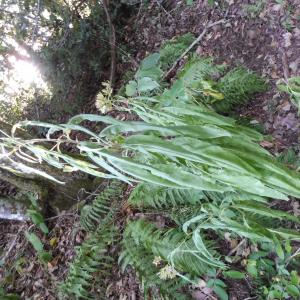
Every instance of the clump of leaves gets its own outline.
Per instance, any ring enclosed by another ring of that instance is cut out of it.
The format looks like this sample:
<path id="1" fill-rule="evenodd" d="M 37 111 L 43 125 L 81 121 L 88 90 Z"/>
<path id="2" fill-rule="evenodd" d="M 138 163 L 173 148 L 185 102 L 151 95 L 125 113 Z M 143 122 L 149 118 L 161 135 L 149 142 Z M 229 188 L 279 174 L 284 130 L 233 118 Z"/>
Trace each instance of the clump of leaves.
<path id="1" fill-rule="evenodd" d="M 244 10 L 248 13 L 251 18 L 255 18 L 259 16 L 259 15 L 264 9 L 266 5 L 266 0 L 260 0 L 256 1 L 251 1 L 254 2 L 246 5 L 244 5 Z"/>
<path id="2" fill-rule="evenodd" d="M 76 255 L 74 260 L 70 265 L 68 274 L 65 280 L 60 286 L 60 298 L 64 299 L 72 297 L 76 299 L 93 299 L 90 288 L 93 283 L 99 282 L 98 289 L 100 289 L 101 293 L 105 293 L 105 286 L 102 282 L 112 269 L 115 261 L 109 251 L 110 247 L 116 244 L 119 238 L 119 234 L 117 228 L 114 223 L 117 214 L 120 209 L 120 199 L 122 188 L 122 182 L 115 180 L 108 184 L 100 194 L 96 197 L 91 205 L 85 205 L 81 212 L 81 227 L 90 233 L 82 244 L 76 248 Z"/>
<path id="3" fill-rule="evenodd" d="M 300 167 L 300 158 L 299 156 L 293 148 L 289 148 L 278 155 L 277 159 L 282 163 L 291 167 L 298 170 Z"/>
<path id="4" fill-rule="evenodd" d="M 25 232 L 25 236 L 26 238 L 30 243 L 33 247 L 37 253 L 39 259 L 42 263 L 46 263 L 50 261 L 51 261 L 52 257 L 50 253 L 48 251 L 44 250 L 44 246 L 41 240 L 35 233 Z"/>
<path id="5" fill-rule="evenodd" d="M 252 281 L 261 297 L 271 300 L 278 299 L 299 299 L 300 295 L 300 280 L 299 273 L 295 270 L 299 269 L 299 260 L 296 259 L 297 253 L 292 253 L 292 248 L 289 241 L 286 241 L 283 249 L 281 258 L 277 259 L 278 260 L 271 259 L 270 254 L 272 250 L 268 244 L 261 244 L 261 250 L 255 251 L 245 260 L 247 273 L 251 276 Z"/>
<path id="6" fill-rule="evenodd" d="M 219 101 L 214 103 L 213 107 L 219 112 L 228 112 L 234 108 L 238 105 L 245 104 L 250 98 L 253 94 L 266 91 L 266 85 L 264 80 L 259 76 L 253 72 L 248 70 L 243 67 L 238 67 L 228 72 L 225 76 L 220 79 L 218 86 L 219 90 L 223 93 L 225 98 L 224 101 Z"/>
<path id="7" fill-rule="evenodd" d="M 159 52 L 160 54 L 160 58 L 161 68 L 165 71 L 172 66 L 172 65 L 192 43 L 195 39 L 194 35 L 190 33 L 186 33 L 188 34 L 181 35 L 174 38 L 165 42 L 162 46 Z"/>
<path id="8" fill-rule="evenodd" d="M 287 93 L 290 95 L 291 99 L 294 104 L 298 109 L 298 113 L 300 116 L 300 77 L 292 77 L 287 80 L 288 81 L 283 80 L 279 80 L 277 83 L 277 86 L 279 90 Z"/>
<path id="9" fill-rule="evenodd" d="M 34 225 L 35 224 L 44 234 L 48 234 L 49 232 L 49 230 L 46 224 L 43 216 L 40 211 L 40 208 L 37 201 L 38 199 L 36 195 L 31 193 L 28 193 L 27 195 L 31 202 L 31 206 L 30 209 L 27 210 L 27 214 L 30 218 Z"/>

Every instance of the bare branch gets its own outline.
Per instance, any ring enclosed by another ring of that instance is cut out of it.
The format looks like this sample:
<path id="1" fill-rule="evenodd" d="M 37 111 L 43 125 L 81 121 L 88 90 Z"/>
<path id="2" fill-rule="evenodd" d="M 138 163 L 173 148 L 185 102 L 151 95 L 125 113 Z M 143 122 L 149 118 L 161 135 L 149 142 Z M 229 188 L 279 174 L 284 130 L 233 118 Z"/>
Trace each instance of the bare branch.
<path id="1" fill-rule="evenodd" d="M 163 77 L 164 79 L 168 79 L 170 76 L 174 71 L 178 64 L 188 53 L 190 51 L 194 48 L 194 46 L 200 42 L 203 38 L 207 32 L 209 28 L 210 28 L 218 24 L 225 23 L 225 21 L 223 18 L 222 20 L 216 21 L 217 22 L 207 24 L 201 33 L 194 41 L 183 53 L 174 63 L 170 69 L 165 73 Z"/>

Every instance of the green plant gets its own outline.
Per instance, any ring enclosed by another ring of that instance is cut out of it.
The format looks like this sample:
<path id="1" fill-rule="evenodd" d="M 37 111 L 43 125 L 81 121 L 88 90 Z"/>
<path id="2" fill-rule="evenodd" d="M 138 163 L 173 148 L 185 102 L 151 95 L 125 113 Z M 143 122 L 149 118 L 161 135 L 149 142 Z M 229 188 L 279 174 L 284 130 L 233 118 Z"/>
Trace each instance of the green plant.
<path id="1" fill-rule="evenodd" d="M 142 220 L 127 223 L 122 242 L 123 248 L 119 260 L 124 270 L 129 264 L 134 268 L 143 284 L 145 297 L 149 291 L 158 288 L 161 296 L 165 297 L 169 296 L 172 299 L 187 299 L 182 295 L 178 294 L 182 286 L 188 283 L 185 279 L 191 280 L 197 276 L 205 274 L 209 268 L 205 262 L 203 254 L 196 248 L 191 239 L 186 237 L 182 231 L 172 228 L 159 229 L 149 222 Z M 212 246 L 210 242 L 206 242 L 211 250 L 213 252 Z"/>
<path id="2" fill-rule="evenodd" d="M 298 299 L 300 295 L 300 283 L 299 274 L 294 270 L 299 268 L 299 263 L 293 266 L 296 261 L 291 259 L 296 256 L 290 252 L 292 249 L 289 242 L 286 242 L 283 252 L 284 255 L 278 260 L 271 259 L 270 254 L 271 250 L 269 245 L 263 244 L 261 250 L 253 252 L 246 261 L 246 269 L 248 273 L 252 278 L 254 285 L 258 288 L 261 298 L 270 300 L 277 299 Z M 292 266 L 288 265 L 292 262 Z"/>
<path id="3" fill-rule="evenodd" d="M 49 230 L 46 224 L 43 216 L 40 212 L 40 207 L 38 206 L 37 199 L 38 201 L 37 196 L 31 193 L 28 193 L 27 195 L 31 202 L 31 206 L 30 209 L 27 209 L 27 214 L 30 218 L 34 225 L 35 224 L 44 234 L 48 234 L 49 232 Z"/>
<path id="4" fill-rule="evenodd" d="M 86 205 L 82 208 L 81 213 L 80 222 L 82 227 L 87 231 L 94 231 L 97 227 L 101 226 L 102 222 L 105 221 L 109 214 L 114 214 L 117 207 L 112 207 L 112 203 L 116 203 L 116 200 L 121 197 L 123 184 L 121 182 L 116 180 L 112 180 L 107 187 L 105 187 L 103 191 L 96 197 L 91 205 Z"/>
<path id="5" fill-rule="evenodd" d="M 114 262 L 114 258 L 110 254 L 108 250 L 111 245 L 115 243 L 118 233 L 115 226 L 110 222 L 112 218 L 107 218 L 105 222 L 83 242 L 83 244 L 77 248 L 75 260 L 70 265 L 68 274 L 63 284 L 61 284 L 60 289 L 61 299 L 74 299 L 92 299 L 90 288 L 95 277 L 98 282 L 108 275 Z M 103 290 L 103 282 L 100 283 Z M 102 289 L 101 293 L 103 293 Z"/>
<path id="6" fill-rule="evenodd" d="M 47 251 L 44 250 L 44 246 L 41 240 L 35 233 L 31 233 L 26 231 L 25 234 L 26 239 L 29 241 L 37 253 L 38 257 L 42 263 L 48 263 L 52 258 L 51 254 Z"/>
<path id="7" fill-rule="evenodd" d="M 244 5 L 244 10 L 249 14 L 251 18 L 255 18 L 259 16 L 260 13 L 264 10 L 266 3 L 266 1 L 264 0 L 253 1 L 255 2 L 252 4 L 250 4 Z"/>
<path id="8" fill-rule="evenodd" d="M 9 294 L 6 293 L 3 288 L 0 288 L 0 299 L 3 300 L 18 300 L 21 298 L 18 295 L 9 293 Z"/>
<path id="9" fill-rule="evenodd" d="M 217 269 L 212 269 L 206 274 L 208 278 L 206 285 L 208 288 L 212 288 L 213 290 L 216 294 L 221 300 L 228 300 L 228 294 L 226 290 L 227 286 L 225 282 L 222 280 L 218 278 L 218 274 L 216 270 Z"/>
<path id="10" fill-rule="evenodd" d="M 90 289 L 93 282 L 99 282 L 98 289 L 101 288 L 101 293 L 105 293 L 103 282 L 101 282 L 111 271 L 114 264 L 114 260 L 109 251 L 110 247 L 115 244 L 119 238 L 119 234 L 117 228 L 114 224 L 116 215 L 120 208 L 119 198 L 121 193 L 122 183 L 114 180 L 97 196 L 92 205 L 87 205 L 83 207 L 81 219 L 81 224 L 83 228 L 90 232 L 83 244 L 77 247 L 76 255 L 74 260 L 70 265 L 68 274 L 63 284 L 60 285 L 60 298 L 63 299 L 72 297 L 76 299 L 94 299 Z"/>
<path id="11" fill-rule="evenodd" d="M 218 88 L 224 95 L 225 98 L 224 101 L 219 101 L 214 103 L 213 107 L 220 113 L 229 111 L 233 108 L 240 104 L 245 104 L 250 98 L 254 93 L 266 91 L 266 85 L 264 80 L 253 72 L 248 70 L 244 67 L 240 67 L 232 70 L 222 77 L 219 83 Z"/>
<path id="12" fill-rule="evenodd" d="M 287 80 L 288 81 L 283 80 L 279 80 L 277 83 L 277 88 L 281 91 L 288 93 L 290 95 L 291 99 L 294 104 L 298 109 L 298 114 L 300 114 L 300 77 L 292 77 Z"/>
<path id="13" fill-rule="evenodd" d="M 224 237 L 225 232 L 230 232 L 235 236 L 246 238 L 255 243 L 258 241 L 273 244 L 275 250 L 278 256 L 282 257 L 282 248 L 280 240 L 289 239 L 299 239 L 300 236 L 297 231 L 289 230 L 280 227 L 280 223 L 273 223 L 269 221 L 273 219 L 284 220 L 289 220 L 296 223 L 300 223 L 300 219 L 287 213 L 269 208 L 265 199 L 252 197 L 251 194 L 241 193 L 236 194 L 232 193 L 223 194 L 214 192 L 206 192 L 200 193 L 190 202 L 184 201 L 193 191 L 188 190 L 179 192 L 175 190 L 171 192 L 167 187 L 163 193 L 162 189 L 158 194 L 157 190 L 150 188 L 146 189 L 142 183 L 142 189 L 138 186 L 129 199 L 129 203 L 134 204 L 139 207 L 144 204 L 144 208 L 150 207 L 161 208 L 165 211 L 168 216 L 181 226 L 183 231 L 188 234 L 192 234 L 194 243 L 200 247 L 198 239 L 202 240 L 202 233 L 208 230 L 212 230 Z M 203 244 L 199 249 L 204 253 L 208 253 Z M 143 191 L 147 190 L 147 196 L 145 199 Z M 205 263 L 209 264 L 209 260 Z"/>
<path id="14" fill-rule="evenodd" d="M 213 249 L 211 244 L 207 249 L 207 241 L 211 240 L 214 231 L 213 239 L 219 241 L 225 239 L 225 235 L 230 233 L 231 238 L 245 240 L 254 245 L 258 244 L 269 251 L 252 253 L 247 260 L 247 271 L 250 276 L 257 277 L 260 272 L 265 272 L 267 264 L 271 261 L 271 266 L 275 266 L 274 260 L 264 259 L 263 256 L 270 255 L 277 256 L 276 261 L 282 262 L 270 274 L 262 277 L 262 281 L 257 284 L 262 293 L 268 289 L 268 293 L 278 287 L 278 282 L 273 286 L 272 277 L 280 276 L 287 262 L 295 256 L 287 252 L 288 246 L 291 240 L 300 240 L 300 234 L 295 230 L 291 230 L 286 222 L 290 221 L 299 224 L 300 219 L 283 211 L 271 209 L 266 199 L 245 193 L 223 193 L 199 191 L 191 189 L 181 190 L 141 183 L 132 192 L 128 201 L 129 205 L 151 215 L 159 210 L 164 217 L 166 224 L 172 224 L 173 220 L 178 226 L 177 230 L 167 225 L 162 229 L 158 229 L 149 221 L 143 221 L 131 222 L 126 229 L 123 242 L 123 247 L 126 251 L 121 256 L 121 260 L 125 260 L 126 264 L 130 264 L 141 274 L 143 282 L 147 282 L 151 286 L 159 286 L 160 283 L 150 270 L 150 266 L 143 264 L 144 260 L 138 258 L 137 253 L 143 251 L 141 256 L 149 255 L 149 265 L 152 257 L 160 257 L 159 266 L 172 266 L 177 277 L 181 277 L 188 282 L 199 276 L 209 276 L 206 280 L 206 286 L 211 288 L 222 299 L 229 299 L 226 290 L 226 283 L 218 276 L 222 274 L 224 278 L 239 279 L 244 279 L 246 275 L 242 272 L 233 270 L 226 270 L 231 258 L 218 254 L 218 242 Z M 167 236 L 175 231 L 181 234 L 183 241 L 165 238 L 164 232 L 168 232 Z M 289 287 L 290 292 L 286 291 L 287 287 L 293 284 L 286 278 L 282 285 L 286 294 L 296 292 L 297 288 Z M 202 265 L 201 269 L 204 273 L 193 273 L 192 265 L 199 259 Z M 174 257 L 180 253 L 184 254 L 182 260 L 187 263 L 182 266 L 178 265 Z M 191 264 L 188 259 L 191 253 L 196 256 Z M 256 256 L 260 253 L 265 253 L 261 256 Z M 259 263 L 262 267 L 257 267 Z"/>
<path id="15" fill-rule="evenodd" d="M 159 54 L 160 52 L 160 58 L 161 68 L 165 71 L 172 66 L 172 64 L 176 61 L 195 39 L 195 38 L 192 33 L 188 33 L 183 35 L 174 38 L 163 43 L 163 44 L 160 49 Z"/>
<path id="16" fill-rule="evenodd" d="M 49 129 L 46 139 L 25 140 L 7 136 L 1 138 L 2 145 L 10 158 L 16 151 L 21 159 L 35 163 L 44 161 L 67 172 L 79 170 L 94 176 L 117 179 L 130 184 L 141 182 L 130 197 L 129 204 L 142 211 L 147 210 L 150 216 L 152 211 L 161 213 L 165 221 L 163 228 L 157 228 L 151 220 L 129 221 L 124 232 L 120 260 L 124 268 L 128 265 L 134 266 L 143 284 L 145 296 L 151 294 L 154 298 L 179 299 L 186 284 L 214 269 L 217 273 L 230 274 L 227 269 L 226 257 L 218 251 L 218 243 L 212 244 L 209 240 L 222 240 L 228 232 L 237 239 L 244 239 L 253 244 L 267 244 L 272 254 L 280 259 L 284 257 L 283 245 L 285 241 L 300 240 L 300 234 L 292 228 L 299 222 L 299 218 L 268 206 L 268 198 L 287 200 L 289 195 L 300 197 L 300 174 L 285 167 L 257 143 L 265 137 L 254 130 L 237 124 L 233 119 L 221 116 L 200 101 L 204 90 L 208 97 L 218 98 L 217 82 L 209 79 L 214 73 L 217 78 L 224 68 L 213 65 L 211 60 L 193 58 L 180 74 L 172 86 L 163 90 L 158 54 L 154 54 L 143 61 L 134 79 L 126 88 L 127 98 L 117 97 L 114 105 L 126 103 L 126 109 L 138 116 L 143 121 L 121 121 L 108 116 L 90 115 L 75 116 L 66 124 L 57 125 L 30 121 L 23 122 L 14 127 L 36 126 Z M 87 229 L 99 227 L 81 248 L 62 290 L 77 297 L 86 297 L 92 274 L 95 270 L 94 266 L 105 262 L 112 237 L 109 230 L 113 228 L 113 205 L 109 206 L 106 198 L 100 198 L 87 207 L 82 219 Z M 83 125 L 84 120 L 106 124 L 100 132 L 91 130 Z M 60 150 L 64 144 L 71 144 L 81 153 L 76 158 Z M 221 294 L 225 286 L 215 281 L 212 285 L 216 293 Z M 78 132 L 86 136 L 85 140 L 75 137 Z M 50 175 L 40 174 L 54 180 Z M 102 238 L 108 233 L 109 239 Z M 98 222 L 99 216 L 105 220 Z M 106 215 L 110 220 L 106 224 Z"/>
<path id="17" fill-rule="evenodd" d="M 284 164 L 289 166 L 292 168 L 299 170 L 300 166 L 300 158 L 299 156 L 293 148 L 290 148 L 285 151 L 284 151 L 277 156 L 278 161 L 279 161 Z"/>

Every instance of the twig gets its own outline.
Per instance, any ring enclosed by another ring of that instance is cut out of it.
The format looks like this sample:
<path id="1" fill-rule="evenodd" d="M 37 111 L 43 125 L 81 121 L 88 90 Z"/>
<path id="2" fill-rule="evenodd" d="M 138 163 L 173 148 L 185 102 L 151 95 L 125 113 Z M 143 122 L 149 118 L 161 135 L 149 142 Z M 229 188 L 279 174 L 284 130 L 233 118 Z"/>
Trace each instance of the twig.
<path id="1" fill-rule="evenodd" d="M 8 249 L 5 253 L 6 254 L 2 256 L 0 260 L 4 262 L 5 264 L 6 259 L 9 257 L 10 253 L 13 249 L 14 248 L 19 237 L 20 232 L 23 230 L 24 226 L 21 226 L 17 233 L 16 233 L 15 237 L 10 244 L 9 248 Z"/>
<path id="2" fill-rule="evenodd" d="M 161 6 L 161 8 L 164 12 L 165 14 L 172 18 L 174 17 L 164 8 L 164 7 L 158 0 L 156 0 L 156 4 L 157 3 L 160 8 Z"/>
<path id="3" fill-rule="evenodd" d="M 116 46 L 115 48 L 116 40 L 115 29 L 112 23 L 112 22 L 108 7 L 108 0 L 102 0 L 103 7 L 105 12 L 108 24 L 109 25 L 110 35 L 109 41 L 111 49 L 111 59 L 110 78 L 110 82 L 111 86 L 113 86 L 115 77 L 116 65 Z"/>
<path id="4" fill-rule="evenodd" d="M 246 241 L 245 239 L 242 239 L 239 243 L 234 249 L 230 250 L 226 256 L 230 256 L 236 252 Z M 220 269 L 217 271 L 216 278 L 222 271 L 222 269 Z"/>
<path id="5" fill-rule="evenodd" d="M 227 256 L 230 256 L 236 252 L 237 252 L 237 250 L 247 241 L 244 239 L 240 241 L 238 245 L 227 254 Z"/>
<path id="6" fill-rule="evenodd" d="M 285 267 L 286 266 L 287 267 L 291 260 L 295 257 L 299 255 L 300 255 L 300 248 L 299 248 L 293 253 L 295 254 L 293 254 L 287 259 Z"/>
<path id="7" fill-rule="evenodd" d="M 208 29 L 216 25 L 227 22 L 223 19 L 222 20 L 216 21 L 217 22 L 207 24 L 201 33 L 193 42 L 183 53 L 174 63 L 170 69 L 165 73 L 163 77 L 164 79 L 168 79 L 175 69 L 180 61 L 184 58 L 191 49 L 202 40 L 205 34 L 207 33 Z"/>

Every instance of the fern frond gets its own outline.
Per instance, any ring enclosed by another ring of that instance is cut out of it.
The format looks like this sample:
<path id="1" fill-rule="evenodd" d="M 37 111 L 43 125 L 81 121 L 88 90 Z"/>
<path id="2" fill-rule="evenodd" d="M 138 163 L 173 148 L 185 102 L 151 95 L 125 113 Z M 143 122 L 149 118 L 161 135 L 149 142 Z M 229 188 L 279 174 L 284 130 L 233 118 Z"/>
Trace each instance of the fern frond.
<path id="1" fill-rule="evenodd" d="M 299 154 L 297 154 L 295 150 L 293 148 L 289 148 L 289 149 L 281 153 L 277 156 L 277 160 L 281 163 L 288 165 L 295 168 L 299 168 L 300 166 L 300 159 Z"/>
<path id="2" fill-rule="evenodd" d="M 190 189 L 178 189 L 159 186 L 152 184 L 145 183 L 141 183 L 132 192 L 128 201 L 129 204 L 140 208 L 152 208 L 161 209 L 171 207 L 179 207 L 185 205 L 192 205 L 199 204 L 201 199 L 203 199 L 206 197 L 202 191 Z"/>
<path id="3" fill-rule="evenodd" d="M 139 183 L 132 192 L 128 200 L 128 204 L 141 209 L 146 209 L 150 208 L 159 209 L 181 209 L 185 210 L 190 208 L 194 210 L 201 207 L 202 203 L 212 202 L 220 204 L 225 202 L 230 203 L 236 201 L 242 201 L 251 199 L 252 201 L 265 202 L 264 198 L 253 195 L 243 192 L 224 192 L 226 193 L 204 191 L 192 189 L 180 189 L 165 187 L 147 183 Z"/>
<path id="4" fill-rule="evenodd" d="M 188 274 L 192 276 L 199 276 L 204 274 L 210 268 L 210 262 L 203 257 L 201 251 L 196 247 L 191 238 L 178 229 L 159 229 L 150 223 L 142 220 L 138 220 L 127 224 L 124 236 L 124 245 L 127 250 L 126 240 L 132 239 L 137 246 L 144 249 L 147 253 L 151 253 L 153 257 L 158 256 L 162 258 L 166 262 L 174 266 L 177 271 Z M 210 249 L 211 253 L 216 254 L 212 246 L 212 243 L 205 241 L 205 245 L 207 249 Z"/>
<path id="5" fill-rule="evenodd" d="M 122 192 L 123 182 L 116 180 L 112 180 L 107 187 L 105 187 L 103 191 L 97 196 L 91 205 L 86 205 L 82 208 L 80 222 L 82 227 L 87 231 L 93 231 L 99 226 L 106 215 L 113 212 L 111 204 L 115 202 L 116 199 L 120 198 Z"/>
<path id="6" fill-rule="evenodd" d="M 266 85 L 264 80 L 259 76 L 253 72 L 243 67 L 239 67 L 232 70 L 222 77 L 218 85 L 218 89 L 223 93 L 225 97 L 222 101 L 218 101 L 213 104 L 214 109 L 219 112 L 223 113 L 229 111 L 237 105 L 245 104 L 250 98 L 254 94 L 258 92 L 262 92 L 266 90 Z"/>
<path id="7" fill-rule="evenodd" d="M 174 38 L 165 42 L 162 46 L 159 52 L 160 54 L 160 60 L 161 66 L 163 70 L 167 70 L 182 54 L 186 49 L 195 39 L 194 35 L 190 33 L 188 33 Z"/>
<path id="8" fill-rule="evenodd" d="M 155 257 L 162 257 L 162 264 L 168 263 L 168 254 L 179 245 L 183 242 L 182 238 L 182 234 L 178 235 L 177 232 L 162 230 L 156 228 L 150 223 L 140 220 L 138 221 L 128 223 L 125 230 L 122 243 L 123 247 L 119 260 L 123 270 L 129 265 L 133 267 L 137 274 L 142 284 L 145 300 L 150 293 L 153 299 L 179 299 L 186 300 L 191 298 L 187 293 L 182 294 L 180 289 L 188 283 L 178 276 L 170 279 L 161 279 L 159 273 L 162 266 L 155 266 L 153 262 Z M 183 261 L 179 257 L 176 261 L 178 267 Z M 195 261 L 189 261 L 191 267 L 193 268 Z M 205 272 L 205 268 L 201 270 Z"/>
<path id="9" fill-rule="evenodd" d="M 120 237 L 117 229 L 113 222 L 119 206 L 118 200 L 122 192 L 123 183 L 114 179 L 108 185 L 96 198 L 92 204 L 86 207 L 81 216 L 81 223 L 83 228 L 91 232 L 82 245 L 77 247 L 76 255 L 74 260 L 70 265 L 69 272 L 65 281 L 60 287 L 60 294 L 62 299 L 87 299 L 92 299 L 89 290 L 96 273 L 97 281 L 100 281 L 109 275 L 112 267 L 115 262 L 108 252 L 111 245 L 117 242 L 117 239 Z"/>
<path id="10" fill-rule="evenodd" d="M 155 256 L 140 245 L 136 244 L 136 242 L 127 233 L 124 237 L 122 244 L 123 246 L 122 252 L 119 258 L 119 261 L 122 267 L 123 271 L 130 265 L 134 269 L 137 274 L 141 284 L 143 290 L 144 298 L 147 299 L 149 294 L 151 294 L 152 298 L 161 300 L 166 299 L 175 299 L 186 300 L 191 298 L 186 294 L 180 293 L 180 289 L 187 284 L 185 281 L 180 278 L 169 279 L 165 280 L 160 279 L 159 274 L 158 275 L 160 269 L 157 265 L 157 268 L 153 263 Z"/>
<path id="11" fill-rule="evenodd" d="M 95 273 L 97 273 L 97 280 L 99 281 L 104 278 L 109 272 L 114 262 L 114 260 L 107 251 L 110 245 L 116 240 L 118 233 L 114 225 L 113 225 L 108 222 L 91 235 L 82 245 L 78 247 L 75 260 L 71 263 L 68 275 L 64 283 L 60 287 L 61 299 L 79 299 L 95 299 L 90 296 L 89 289 Z"/>
<path id="12" fill-rule="evenodd" d="M 212 58 L 201 58 L 194 56 L 185 64 L 184 68 L 180 71 L 178 75 L 178 79 L 183 80 L 186 86 L 189 88 L 195 87 L 204 80 L 210 80 L 221 75 L 224 71 L 224 65 L 215 65 Z"/>

